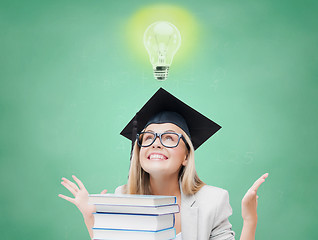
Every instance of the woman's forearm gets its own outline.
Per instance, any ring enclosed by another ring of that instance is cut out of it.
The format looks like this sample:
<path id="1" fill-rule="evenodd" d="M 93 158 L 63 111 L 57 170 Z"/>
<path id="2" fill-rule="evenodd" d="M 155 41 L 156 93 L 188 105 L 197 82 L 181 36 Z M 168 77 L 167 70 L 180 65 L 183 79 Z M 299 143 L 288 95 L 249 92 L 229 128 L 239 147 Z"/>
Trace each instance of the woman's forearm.
<path id="1" fill-rule="evenodd" d="M 84 217 L 84 221 L 86 225 L 88 231 L 91 239 L 93 239 L 93 231 L 92 229 L 94 225 L 94 218 L 93 214 L 91 214 L 87 216 L 82 216 Z"/>
<path id="2" fill-rule="evenodd" d="M 240 240 L 255 240 L 255 235 L 257 222 L 256 221 L 250 222 L 244 221 L 243 224 L 243 226 L 241 234 Z"/>

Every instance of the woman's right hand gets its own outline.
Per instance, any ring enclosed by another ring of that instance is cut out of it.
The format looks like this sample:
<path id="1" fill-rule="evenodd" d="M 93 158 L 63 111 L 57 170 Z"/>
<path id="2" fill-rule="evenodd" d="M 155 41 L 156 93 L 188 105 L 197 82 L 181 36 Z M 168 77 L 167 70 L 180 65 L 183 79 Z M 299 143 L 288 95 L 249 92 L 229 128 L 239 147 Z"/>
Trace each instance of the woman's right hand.
<path id="1" fill-rule="evenodd" d="M 60 183 L 66 188 L 73 194 L 74 198 L 69 197 L 62 194 L 59 194 L 58 196 L 74 204 L 81 212 L 84 218 L 91 217 L 92 213 L 96 212 L 96 209 L 94 205 L 89 205 L 88 202 L 88 192 L 83 184 L 76 176 L 72 175 L 73 178 L 77 184 L 77 185 L 73 182 L 63 177 L 62 180 L 64 180 Z M 108 191 L 107 190 L 103 190 L 100 194 L 104 194 Z"/>
<path id="2" fill-rule="evenodd" d="M 60 183 L 66 188 L 73 194 L 74 198 L 73 198 L 60 194 L 58 196 L 74 204 L 81 212 L 84 218 L 85 223 L 87 227 L 91 240 L 93 237 L 93 233 L 92 228 L 94 224 L 94 218 L 93 213 L 97 211 L 96 210 L 95 206 L 93 205 L 88 204 L 88 192 L 83 184 L 76 176 L 72 175 L 73 178 L 77 184 L 77 185 L 73 182 L 63 177 L 62 180 L 64 180 Z M 103 190 L 100 194 L 104 194 L 108 191 L 107 190 Z"/>

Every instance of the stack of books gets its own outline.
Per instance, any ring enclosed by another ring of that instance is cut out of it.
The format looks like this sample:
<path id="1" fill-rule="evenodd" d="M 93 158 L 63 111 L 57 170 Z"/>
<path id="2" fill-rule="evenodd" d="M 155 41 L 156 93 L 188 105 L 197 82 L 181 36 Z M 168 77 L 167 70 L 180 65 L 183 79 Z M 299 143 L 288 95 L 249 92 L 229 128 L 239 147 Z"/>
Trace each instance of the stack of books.
<path id="1" fill-rule="evenodd" d="M 179 212 L 179 207 L 176 201 L 176 197 L 172 196 L 143 195 L 115 194 L 91 194 L 89 197 L 89 204 L 94 204 L 96 207 L 96 212 L 94 215 L 93 239 L 103 239 L 126 240 L 132 239 L 145 240 L 163 240 L 174 239 L 176 236 L 176 231 L 174 227 L 175 219 L 174 213 Z"/>

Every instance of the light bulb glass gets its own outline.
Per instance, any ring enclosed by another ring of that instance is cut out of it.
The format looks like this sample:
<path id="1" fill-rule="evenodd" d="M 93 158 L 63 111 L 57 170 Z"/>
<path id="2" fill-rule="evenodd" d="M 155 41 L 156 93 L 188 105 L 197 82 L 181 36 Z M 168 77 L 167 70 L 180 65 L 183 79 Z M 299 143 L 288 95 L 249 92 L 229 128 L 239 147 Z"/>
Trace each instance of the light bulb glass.
<path id="1" fill-rule="evenodd" d="M 177 51 L 180 47 L 181 43 L 181 36 L 179 30 L 172 24 L 168 22 L 164 21 L 160 21 L 152 24 L 147 28 L 144 34 L 144 44 L 149 54 L 151 64 L 153 65 L 154 77 L 158 80 L 166 80 L 168 75 L 168 71 L 171 64 L 174 56 Z"/>

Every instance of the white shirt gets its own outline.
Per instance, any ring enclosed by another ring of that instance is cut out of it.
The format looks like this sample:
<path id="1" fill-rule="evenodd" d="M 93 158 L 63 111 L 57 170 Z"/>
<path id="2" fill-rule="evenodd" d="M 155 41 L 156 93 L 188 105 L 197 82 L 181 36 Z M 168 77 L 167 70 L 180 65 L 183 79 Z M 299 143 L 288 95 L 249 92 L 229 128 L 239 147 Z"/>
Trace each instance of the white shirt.
<path id="1" fill-rule="evenodd" d="M 178 235 L 177 233 L 175 240 L 182 240 L 182 236 L 181 231 Z"/>

